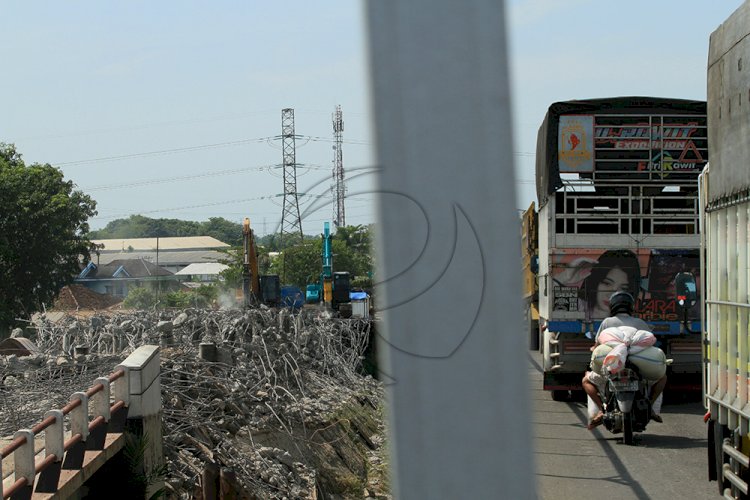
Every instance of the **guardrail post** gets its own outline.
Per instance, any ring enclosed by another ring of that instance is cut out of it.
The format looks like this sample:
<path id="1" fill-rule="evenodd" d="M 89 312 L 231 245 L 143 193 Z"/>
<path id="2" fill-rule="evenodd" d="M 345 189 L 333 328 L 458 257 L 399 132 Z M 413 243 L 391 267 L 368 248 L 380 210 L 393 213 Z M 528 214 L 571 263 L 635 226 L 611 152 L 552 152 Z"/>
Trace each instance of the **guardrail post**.
<path id="1" fill-rule="evenodd" d="M 113 390 L 115 401 L 123 401 L 126 407 L 128 407 L 130 403 L 130 381 L 129 368 L 121 364 L 115 368 L 115 371 L 123 370 L 124 375 L 114 381 Z"/>
<path id="2" fill-rule="evenodd" d="M 109 422 L 110 418 L 110 383 L 108 377 L 100 377 L 95 380 L 95 384 L 102 384 L 103 389 L 92 396 L 93 410 L 92 416 L 94 419 L 100 416 L 104 417 L 105 422 Z"/>
<path id="3" fill-rule="evenodd" d="M 34 433 L 29 429 L 21 429 L 14 434 L 14 440 L 18 438 L 25 437 L 27 442 L 14 451 L 14 466 L 15 480 L 17 481 L 22 478 L 26 478 L 27 486 L 33 487 L 35 478 L 34 447 Z"/>
<path id="4" fill-rule="evenodd" d="M 45 436 L 45 456 L 56 455 L 56 462 L 60 462 L 64 456 L 64 416 L 62 410 L 51 410 L 45 413 L 44 418 L 45 419 L 51 416 L 55 417 L 55 423 L 50 425 L 44 430 Z"/>
<path id="5" fill-rule="evenodd" d="M 88 426 L 89 422 L 88 399 L 85 392 L 76 392 L 71 397 L 71 401 L 77 399 L 81 399 L 81 404 L 75 408 L 69 413 L 71 431 L 72 437 L 77 434 L 81 434 L 81 439 L 84 443 L 87 439 L 89 434 Z"/>

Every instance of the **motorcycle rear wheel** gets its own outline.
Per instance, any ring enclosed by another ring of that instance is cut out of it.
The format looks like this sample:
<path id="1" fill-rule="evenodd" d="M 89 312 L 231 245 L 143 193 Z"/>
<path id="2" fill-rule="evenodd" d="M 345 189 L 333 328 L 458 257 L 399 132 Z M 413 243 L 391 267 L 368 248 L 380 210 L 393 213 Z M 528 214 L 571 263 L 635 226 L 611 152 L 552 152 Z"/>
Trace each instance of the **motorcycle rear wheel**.
<path id="1" fill-rule="evenodd" d="M 632 412 L 623 412 L 623 440 L 624 444 L 629 445 L 633 445 L 633 417 Z"/>

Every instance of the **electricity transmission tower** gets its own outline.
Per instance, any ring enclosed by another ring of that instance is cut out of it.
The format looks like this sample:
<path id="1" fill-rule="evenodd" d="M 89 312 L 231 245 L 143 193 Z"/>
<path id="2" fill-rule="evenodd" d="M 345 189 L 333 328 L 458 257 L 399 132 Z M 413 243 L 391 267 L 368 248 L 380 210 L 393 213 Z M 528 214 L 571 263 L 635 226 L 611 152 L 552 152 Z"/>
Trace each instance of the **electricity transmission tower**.
<path id="1" fill-rule="evenodd" d="M 299 207 L 296 180 L 296 151 L 294 117 L 294 109 L 285 107 L 282 111 L 282 135 L 283 177 L 284 192 L 283 197 L 283 205 L 280 238 L 280 243 L 283 247 L 284 240 L 293 235 L 298 233 L 301 241 L 303 236 Z"/>
<path id="2" fill-rule="evenodd" d="M 346 191 L 344 180 L 343 155 L 342 151 L 343 133 L 344 126 L 342 114 L 341 106 L 337 104 L 333 117 L 334 144 L 333 179 L 333 184 L 332 188 L 334 196 L 333 217 L 334 225 L 338 228 L 346 225 L 345 220 L 345 205 L 344 203 Z"/>

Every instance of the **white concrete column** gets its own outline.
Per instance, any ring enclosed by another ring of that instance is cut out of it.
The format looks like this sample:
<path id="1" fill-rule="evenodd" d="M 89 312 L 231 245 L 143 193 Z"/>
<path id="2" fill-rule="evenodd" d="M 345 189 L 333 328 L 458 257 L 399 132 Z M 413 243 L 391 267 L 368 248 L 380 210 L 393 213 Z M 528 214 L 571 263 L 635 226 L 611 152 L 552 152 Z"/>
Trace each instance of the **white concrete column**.
<path id="1" fill-rule="evenodd" d="M 147 438 L 144 460 L 145 473 L 160 467 L 164 462 L 162 443 L 162 414 L 160 380 L 160 351 L 159 346 L 148 345 L 138 348 L 119 366 L 127 368 L 129 389 L 129 405 L 127 427 L 128 431 Z M 163 486 L 163 481 L 157 481 L 150 485 L 146 496 L 150 497 Z"/>
<path id="2" fill-rule="evenodd" d="M 155 415 L 161 411 L 160 372 L 160 351 L 158 346 L 147 345 L 139 348 L 124 360 L 120 366 L 128 368 L 129 396 L 130 401 L 128 418 L 134 418 Z"/>

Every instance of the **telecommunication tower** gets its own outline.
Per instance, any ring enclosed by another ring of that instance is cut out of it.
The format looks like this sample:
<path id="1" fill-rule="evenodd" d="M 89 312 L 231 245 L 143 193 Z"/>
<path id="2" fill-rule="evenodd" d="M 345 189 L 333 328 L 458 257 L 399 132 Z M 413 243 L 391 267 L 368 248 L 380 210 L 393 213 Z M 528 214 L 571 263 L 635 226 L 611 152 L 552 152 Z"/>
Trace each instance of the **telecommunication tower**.
<path id="1" fill-rule="evenodd" d="M 282 135 L 283 175 L 284 192 L 283 197 L 283 206 L 280 237 L 282 246 L 286 237 L 299 233 L 301 241 L 303 235 L 298 200 L 296 180 L 296 141 L 294 119 L 294 109 L 285 107 L 282 111 Z"/>
<path id="2" fill-rule="evenodd" d="M 343 154 L 342 149 L 344 125 L 341 106 L 337 104 L 333 117 L 334 146 L 333 175 L 333 184 L 332 188 L 334 196 L 333 219 L 334 225 L 338 228 L 346 225 L 345 220 L 345 205 L 344 203 L 346 192 L 344 181 Z"/>

